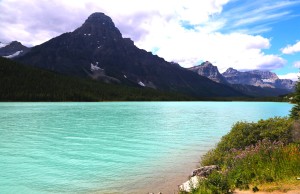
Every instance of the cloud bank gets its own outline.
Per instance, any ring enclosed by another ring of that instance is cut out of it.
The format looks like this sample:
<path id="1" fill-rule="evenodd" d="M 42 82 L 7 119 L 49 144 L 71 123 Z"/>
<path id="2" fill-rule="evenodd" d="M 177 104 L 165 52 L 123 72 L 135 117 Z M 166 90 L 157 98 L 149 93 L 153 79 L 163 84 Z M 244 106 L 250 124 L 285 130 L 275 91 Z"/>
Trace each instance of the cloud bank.
<path id="1" fill-rule="evenodd" d="M 298 81 L 299 76 L 300 78 L 300 73 L 289 73 L 284 75 L 279 75 L 277 76 L 281 79 L 289 79 L 294 81 Z"/>
<path id="2" fill-rule="evenodd" d="M 91 0 L 54 0 L 50 1 L 44 0 L 0 0 L 0 7 L 1 12 L 0 19 L 0 37 L 2 42 L 18 40 L 27 45 L 35 45 L 40 44 L 62 33 L 72 31 L 81 25 L 92 12 L 103 12 L 112 18 L 124 37 L 130 37 L 138 47 L 154 53 L 170 61 L 178 62 L 181 66 L 190 67 L 207 60 L 218 66 L 221 72 L 225 71 L 229 66 L 241 70 L 259 69 L 270 70 L 282 67 L 287 63 L 283 58 L 275 54 L 267 54 L 265 51 L 271 48 L 271 39 L 252 33 L 272 30 L 267 24 L 278 20 L 283 16 L 288 18 L 289 12 L 284 9 L 292 5 L 291 1 L 263 0 L 259 3 L 246 0 L 207 0 L 203 1 L 195 0 L 154 0 L 150 1 L 132 0 L 128 1 L 118 0 L 103 0 L 99 1 Z M 234 2 L 247 2 L 236 7 L 229 8 Z M 227 12 L 223 11 L 225 6 L 229 7 Z"/>

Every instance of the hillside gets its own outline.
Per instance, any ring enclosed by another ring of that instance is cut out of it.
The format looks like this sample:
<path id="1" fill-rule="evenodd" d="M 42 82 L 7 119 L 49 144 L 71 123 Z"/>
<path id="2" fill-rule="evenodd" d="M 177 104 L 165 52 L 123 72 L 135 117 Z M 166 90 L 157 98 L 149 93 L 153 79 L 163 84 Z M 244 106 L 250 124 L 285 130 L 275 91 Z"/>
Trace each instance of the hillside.
<path id="1" fill-rule="evenodd" d="M 5 58 L 0 57 L 0 101 L 122 101 L 169 100 L 193 100 L 193 98 L 182 95 L 181 94 L 161 92 L 153 89 L 140 87 L 140 88 L 117 85 L 118 84 L 108 84 L 88 79 L 69 77 L 45 70 L 23 65 Z"/>

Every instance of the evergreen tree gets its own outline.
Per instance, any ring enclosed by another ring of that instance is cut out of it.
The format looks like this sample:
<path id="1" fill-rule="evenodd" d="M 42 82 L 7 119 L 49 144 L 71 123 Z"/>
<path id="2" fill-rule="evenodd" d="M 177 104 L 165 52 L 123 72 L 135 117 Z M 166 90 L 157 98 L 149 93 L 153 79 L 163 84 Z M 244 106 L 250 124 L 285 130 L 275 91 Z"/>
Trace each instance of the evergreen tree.
<path id="1" fill-rule="evenodd" d="M 300 76 L 298 79 L 298 83 L 296 85 L 295 91 L 295 95 L 293 100 L 295 103 L 294 107 L 291 109 L 290 113 L 290 117 L 297 120 L 300 118 Z"/>

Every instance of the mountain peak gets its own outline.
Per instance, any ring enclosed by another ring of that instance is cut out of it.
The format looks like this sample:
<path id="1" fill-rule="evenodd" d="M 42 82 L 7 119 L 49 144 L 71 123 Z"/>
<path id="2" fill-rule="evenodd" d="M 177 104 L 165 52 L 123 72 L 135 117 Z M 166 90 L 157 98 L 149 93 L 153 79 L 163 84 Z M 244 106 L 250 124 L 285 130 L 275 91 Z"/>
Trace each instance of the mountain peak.
<path id="1" fill-rule="evenodd" d="M 74 32 L 78 34 L 86 36 L 96 36 L 104 38 L 106 38 L 111 37 L 109 38 L 117 39 L 122 38 L 122 36 L 120 32 L 115 26 L 111 18 L 103 13 L 99 12 L 94 12 L 96 13 L 91 14 L 85 21 L 83 25 Z"/>
<path id="2" fill-rule="evenodd" d="M 228 86 L 221 85 L 187 70 L 177 65 L 172 64 L 159 57 L 154 55 L 150 52 L 137 48 L 130 39 L 123 38 L 120 32 L 114 24 L 111 18 L 102 13 L 92 13 L 86 20 L 81 27 L 72 32 L 65 33 L 33 48 L 29 53 L 17 59 L 18 61 L 49 70 L 72 76 L 77 76 L 99 80 L 109 83 L 116 83 L 139 87 L 148 87 L 166 91 L 181 92 L 196 96 L 242 96 L 245 95 Z"/>
<path id="3" fill-rule="evenodd" d="M 113 24 L 113 23 L 112 19 L 108 16 L 101 12 L 96 12 L 92 14 L 91 14 L 86 21 L 87 22 L 92 22 L 99 23 L 108 22 Z"/>
<path id="4" fill-rule="evenodd" d="M 233 74 L 239 73 L 239 71 L 230 67 L 231 68 L 229 68 L 222 74 L 225 76 Z"/>
<path id="5" fill-rule="evenodd" d="M 202 66 L 211 67 L 215 67 L 217 66 L 213 66 L 211 62 L 207 61 L 205 62 L 204 62 L 200 65 Z"/>
<path id="6" fill-rule="evenodd" d="M 188 69 L 190 70 L 194 72 L 195 72 L 200 75 L 208 78 L 212 80 L 213 81 L 220 83 L 226 84 L 227 82 L 223 76 L 220 73 L 217 67 L 218 66 L 211 65 L 213 64 L 208 61 L 204 62 L 200 65 L 190 68 Z"/>
<path id="7" fill-rule="evenodd" d="M 22 42 L 16 41 L 12 41 L 10 44 L 10 45 L 15 46 L 24 46 L 20 43 Z"/>
<path id="8" fill-rule="evenodd" d="M 7 58 L 11 58 L 25 54 L 29 49 L 29 48 L 21 44 L 21 43 L 17 41 L 13 41 L 8 44 L 4 44 L 0 42 L 0 56 L 7 57 Z"/>

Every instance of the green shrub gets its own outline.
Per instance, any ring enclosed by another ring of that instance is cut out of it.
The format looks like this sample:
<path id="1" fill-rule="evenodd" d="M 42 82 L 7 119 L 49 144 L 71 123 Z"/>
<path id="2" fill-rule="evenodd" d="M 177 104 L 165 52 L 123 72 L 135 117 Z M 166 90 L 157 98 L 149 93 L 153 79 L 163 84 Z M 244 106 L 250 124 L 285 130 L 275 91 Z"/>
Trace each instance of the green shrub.
<path id="1" fill-rule="evenodd" d="M 207 179 L 204 179 L 200 180 L 199 186 L 200 187 L 192 192 L 192 193 L 199 194 L 206 194 L 204 193 L 211 194 L 220 194 L 231 193 L 230 190 L 230 186 L 226 174 L 222 174 L 216 171 L 209 175 Z"/>
<path id="2" fill-rule="evenodd" d="M 292 141 L 292 136 L 291 132 L 293 121 L 292 119 L 286 118 L 275 117 L 267 120 L 261 120 L 256 123 L 240 122 L 236 123 L 232 128 L 232 129 L 227 135 L 223 136 L 220 142 L 218 143 L 216 148 L 210 151 L 202 157 L 201 162 L 202 166 L 215 164 L 219 165 L 224 164 L 224 159 L 228 156 L 228 152 L 232 149 L 243 149 L 248 146 L 255 144 L 259 141 L 264 139 L 268 139 L 271 141 L 281 141 L 285 143 L 288 143 Z"/>
<path id="3" fill-rule="evenodd" d="M 242 189 L 250 189 L 250 186 L 273 182 L 279 182 L 283 180 L 288 180 L 300 175 L 300 147 L 298 133 L 300 128 L 294 120 L 287 118 L 281 118 L 277 117 L 266 120 L 261 120 L 256 123 L 239 122 L 235 124 L 230 132 L 222 138 L 215 148 L 206 153 L 202 158 L 201 163 L 202 166 L 216 164 L 220 166 L 223 173 L 219 173 L 215 172 L 206 179 L 200 182 L 200 187 L 192 193 L 209 193 L 213 194 L 224 193 L 229 193 L 237 188 Z M 257 186 L 253 186 L 252 191 L 259 191 Z"/>

